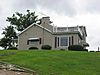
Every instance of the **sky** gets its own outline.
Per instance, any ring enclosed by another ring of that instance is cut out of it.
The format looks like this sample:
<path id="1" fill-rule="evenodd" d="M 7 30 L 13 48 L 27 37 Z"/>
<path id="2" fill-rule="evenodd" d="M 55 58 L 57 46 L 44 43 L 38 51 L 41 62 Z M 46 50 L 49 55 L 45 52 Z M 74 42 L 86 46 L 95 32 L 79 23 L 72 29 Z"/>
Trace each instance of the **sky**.
<path id="1" fill-rule="evenodd" d="M 27 9 L 28 10 L 35 11 L 37 15 L 42 16 L 50 16 L 51 22 L 52 20 L 54 24 L 58 26 L 75 26 L 79 25 L 86 26 L 87 36 L 87 42 L 89 43 L 90 47 L 87 49 L 93 50 L 97 50 L 100 45 L 100 34 L 99 36 L 100 30 L 100 20 L 99 22 L 100 18 L 100 0 L 1 0 L 0 3 L 0 39 L 2 36 L 2 29 L 8 25 L 10 24 L 7 22 L 6 21 L 7 17 L 11 17 L 13 13 L 18 12 L 25 13 Z"/>

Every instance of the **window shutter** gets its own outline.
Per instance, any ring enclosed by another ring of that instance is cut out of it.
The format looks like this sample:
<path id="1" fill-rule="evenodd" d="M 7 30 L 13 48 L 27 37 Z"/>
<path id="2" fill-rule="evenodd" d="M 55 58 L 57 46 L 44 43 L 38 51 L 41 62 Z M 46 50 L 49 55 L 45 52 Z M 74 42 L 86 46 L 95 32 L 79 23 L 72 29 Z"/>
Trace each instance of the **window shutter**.
<path id="1" fill-rule="evenodd" d="M 27 40 L 27 45 L 29 45 L 29 40 Z"/>
<path id="2" fill-rule="evenodd" d="M 58 43 L 58 48 L 59 46 L 59 36 L 57 41 Z"/>
<path id="3" fill-rule="evenodd" d="M 57 48 L 57 37 L 55 37 L 55 48 Z"/>
<path id="4" fill-rule="evenodd" d="M 74 43 L 74 37 L 72 35 L 72 46 Z"/>
<path id="5" fill-rule="evenodd" d="M 40 43 L 41 45 L 41 37 L 39 41 Z"/>
<path id="6" fill-rule="evenodd" d="M 71 40 L 69 36 L 69 47 L 71 44 Z"/>

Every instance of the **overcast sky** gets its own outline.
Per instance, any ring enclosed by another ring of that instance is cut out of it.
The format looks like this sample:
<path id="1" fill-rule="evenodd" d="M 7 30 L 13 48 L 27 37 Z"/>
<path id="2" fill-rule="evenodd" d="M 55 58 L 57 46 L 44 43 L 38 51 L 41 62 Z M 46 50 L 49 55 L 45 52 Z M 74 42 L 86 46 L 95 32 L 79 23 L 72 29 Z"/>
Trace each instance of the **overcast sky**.
<path id="1" fill-rule="evenodd" d="M 60 26 L 73 26 L 82 25 L 86 26 L 87 33 L 88 37 L 87 35 L 87 41 L 90 45 L 89 49 L 94 50 L 92 49 L 97 50 L 97 47 L 100 46 L 100 20 L 99 22 L 100 18 L 100 0 L 1 0 L 0 3 L 0 37 L 2 37 L 1 32 L 2 34 L 2 28 L 7 27 L 5 26 L 10 25 L 6 22 L 6 18 L 9 16 L 13 16 L 11 15 L 16 12 L 20 12 L 25 13 L 27 9 L 31 10 L 32 11 L 36 11 L 37 14 L 41 15 L 40 13 L 44 14 L 48 16 L 50 16 L 51 19 L 55 25 Z M 43 14 L 42 16 L 44 16 Z"/>

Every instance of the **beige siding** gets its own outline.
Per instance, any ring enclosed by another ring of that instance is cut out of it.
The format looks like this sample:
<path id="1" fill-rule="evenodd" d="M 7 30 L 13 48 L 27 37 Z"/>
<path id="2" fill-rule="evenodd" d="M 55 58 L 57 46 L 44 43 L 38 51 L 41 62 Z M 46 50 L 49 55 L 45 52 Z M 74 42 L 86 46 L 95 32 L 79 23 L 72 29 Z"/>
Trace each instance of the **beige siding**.
<path id="1" fill-rule="evenodd" d="M 19 42 L 18 49 L 23 50 L 30 49 L 28 48 L 33 46 L 34 48 L 34 46 L 40 48 L 41 48 L 41 47 L 40 43 L 39 45 L 33 45 L 35 46 L 31 45 L 27 45 L 27 40 L 30 38 L 37 38 L 37 37 L 41 38 L 41 43 L 45 45 L 47 45 L 47 44 L 51 46 L 52 44 L 52 37 L 51 33 L 45 30 L 44 30 L 41 28 L 37 26 L 34 26 L 30 28 L 24 32 L 20 35 L 19 34 L 18 44 Z M 43 35 L 44 35 L 44 36 L 43 37 Z M 44 38 L 44 39 L 43 40 L 43 38 Z"/>

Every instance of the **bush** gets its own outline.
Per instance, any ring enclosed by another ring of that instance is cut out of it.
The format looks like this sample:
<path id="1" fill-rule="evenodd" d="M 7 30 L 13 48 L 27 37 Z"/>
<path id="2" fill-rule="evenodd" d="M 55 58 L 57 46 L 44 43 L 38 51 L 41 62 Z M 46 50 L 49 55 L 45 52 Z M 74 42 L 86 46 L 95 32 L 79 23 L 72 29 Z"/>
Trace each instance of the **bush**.
<path id="1" fill-rule="evenodd" d="M 72 45 L 68 47 L 68 50 L 79 51 L 84 51 L 84 50 L 83 46 L 79 45 Z"/>
<path id="2" fill-rule="evenodd" d="M 6 50 L 17 50 L 17 47 L 10 47 Z"/>
<path id="3" fill-rule="evenodd" d="M 36 47 L 30 47 L 29 50 L 35 49 L 39 49 Z"/>
<path id="4" fill-rule="evenodd" d="M 51 50 L 52 47 L 49 45 L 42 45 L 41 49 L 50 50 Z"/>
<path id="5" fill-rule="evenodd" d="M 88 49 L 83 49 L 83 51 L 88 51 Z"/>

